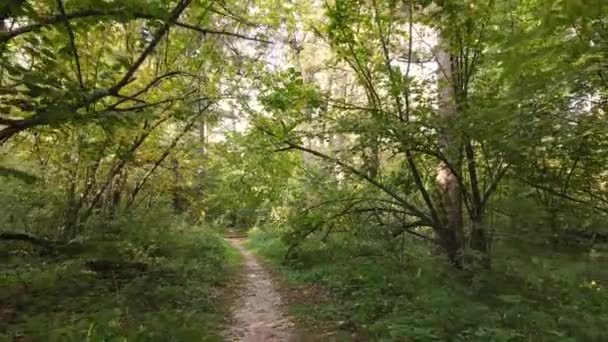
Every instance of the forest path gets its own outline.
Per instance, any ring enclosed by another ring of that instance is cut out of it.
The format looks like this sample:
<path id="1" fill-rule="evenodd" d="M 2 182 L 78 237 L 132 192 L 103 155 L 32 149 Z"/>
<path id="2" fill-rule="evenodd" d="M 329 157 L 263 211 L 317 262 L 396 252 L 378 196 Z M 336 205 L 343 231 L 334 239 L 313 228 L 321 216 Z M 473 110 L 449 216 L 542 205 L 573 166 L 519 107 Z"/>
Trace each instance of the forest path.
<path id="1" fill-rule="evenodd" d="M 283 311 L 281 296 L 274 284 L 270 275 L 253 254 L 244 247 L 245 240 L 241 238 L 227 238 L 226 240 L 242 254 L 244 259 L 244 279 L 233 309 L 231 324 L 224 333 L 226 341 L 260 342 L 265 341 L 290 341 L 294 336 L 294 325 Z"/>

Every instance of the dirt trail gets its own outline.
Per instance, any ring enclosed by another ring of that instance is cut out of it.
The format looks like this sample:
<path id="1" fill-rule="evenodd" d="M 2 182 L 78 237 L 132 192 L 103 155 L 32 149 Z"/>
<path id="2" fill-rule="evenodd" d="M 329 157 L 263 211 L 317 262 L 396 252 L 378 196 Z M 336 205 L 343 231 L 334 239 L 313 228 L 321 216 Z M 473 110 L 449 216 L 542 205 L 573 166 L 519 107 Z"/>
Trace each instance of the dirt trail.
<path id="1" fill-rule="evenodd" d="M 227 341 L 259 342 L 264 341 L 291 341 L 294 336 L 294 325 L 282 311 L 281 296 L 273 283 L 270 275 L 257 260 L 255 256 L 243 246 L 244 240 L 237 238 L 227 238 L 229 242 L 242 253 L 244 260 L 244 282 L 236 300 L 232 318 L 231 326 L 225 331 L 224 336 Z"/>

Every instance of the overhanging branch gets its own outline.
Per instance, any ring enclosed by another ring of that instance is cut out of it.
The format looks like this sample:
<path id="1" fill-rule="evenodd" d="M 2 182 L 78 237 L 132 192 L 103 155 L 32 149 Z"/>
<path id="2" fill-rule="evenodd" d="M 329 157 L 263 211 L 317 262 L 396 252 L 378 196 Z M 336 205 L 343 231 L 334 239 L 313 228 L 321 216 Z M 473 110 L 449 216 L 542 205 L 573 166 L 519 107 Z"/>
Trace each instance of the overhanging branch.
<path id="1" fill-rule="evenodd" d="M 64 23 L 72 20 L 96 17 L 119 16 L 123 16 L 130 11 L 122 6 L 117 8 L 97 9 L 89 9 L 77 10 L 69 13 L 65 13 L 37 18 L 37 22 L 15 28 L 5 31 L 0 31 L 0 44 L 5 43 L 14 38 L 24 34 L 39 30 L 45 27 Z M 255 37 L 252 37 L 237 33 L 214 29 L 205 28 L 182 22 L 176 21 L 172 24 L 176 26 L 200 32 L 204 34 L 221 35 L 231 36 L 242 39 L 260 42 L 268 44 L 273 44 L 273 42 Z M 134 19 L 165 20 L 167 18 L 150 13 L 141 12 L 131 13 Z"/>
<path id="2" fill-rule="evenodd" d="M 310 154 L 325 160 L 330 161 L 338 165 L 370 183 L 397 201 L 401 206 L 410 211 L 411 214 L 418 217 L 426 222 L 431 226 L 433 221 L 429 215 L 418 208 L 389 188 L 383 184 L 367 175 L 363 172 L 352 166 L 338 159 L 317 151 L 296 144 L 285 139 L 282 143 L 293 149 L 302 151 Z M 273 133 L 261 127 L 257 126 L 258 129 L 267 134 L 276 137 Z"/>
<path id="3" fill-rule="evenodd" d="M 88 106 L 101 99 L 111 95 L 117 95 L 122 88 L 131 82 L 133 76 L 146 59 L 154 50 L 167 31 L 189 4 L 192 0 L 181 0 L 172 12 L 168 19 L 155 33 L 152 40 L 119 81 L 111 87 L 106 89 L 98 90 L 84 97 L 74 105 L 64 107 L 64 111 L 73 113 L 84 107 Z M 0 144 L 4 142 L 14 135 L 20 132 L 33 127 L 53 123 L 49 119 L 48 108 L 38 113 L 33 117 L 18 121 L 1 130 L 0 131 Z M 66 18 L 71 16 L 67 14 L 64 16 L 59 16 L 56 22 L 60 22 Z M 0 36 L 0 44 L 2 41 L 2 36 Z"/>
<path id="4" fill-rule="evenodd" d="M 161 165 L 185 134 L 189 132 L 197 121 L 200 116 L 200 114 L 210 107 L 213 103 L 210 103 L 192 118 L 187 124 L 184 128 L 173 140 L 170 144 L 156 161 L 153 166 L 137 184 L 132 192 L 128 202 L 125 208 L 130 208 L 133 204 L 137 196 L 140 191 L 157 169 Z"/>

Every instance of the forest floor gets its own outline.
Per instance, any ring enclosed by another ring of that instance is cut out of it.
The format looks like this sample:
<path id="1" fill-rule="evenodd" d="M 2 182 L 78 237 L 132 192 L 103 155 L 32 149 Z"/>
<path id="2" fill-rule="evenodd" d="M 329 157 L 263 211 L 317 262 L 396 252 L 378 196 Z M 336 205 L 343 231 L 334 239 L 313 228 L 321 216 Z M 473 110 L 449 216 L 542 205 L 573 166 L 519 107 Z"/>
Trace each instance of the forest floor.
<path id="1" fill-rule="evenodd" d="M 244 247 L 244 239 L 232 237 L 226 240 L 242 254 L 244 263 L 242 280 L 233 311 L 231 322 L 224 335 L 227 341 L 244 341 L 248 342 L 269 341 L 285 341 L 296 340 L 294 324 L 284 310 L 281 295 L 270 274 L 262 265 L 253 254 Z"/>
<path id="2" fill-rule="evenodd" d="M 86 234 L 70 248 L 46 250 L 25 241 L 1 241 L 0 246 L 0 341 L 171 341 L 221 341 L 220 329 L 229 311 L 222 298 L 231 299 L 237 288 L 234 283 L 241 271 L 243 259 L 238 251 L 227 245 L 215 231 L 170 218 L 152 217 L 147 221 L 125 221 L 124 226 L 113 226 L 114 231 L 104 229 Z M 176 229 L 165 229 L 171 225 Z M 127 226 L 133 229 L 119 229 Z"/>

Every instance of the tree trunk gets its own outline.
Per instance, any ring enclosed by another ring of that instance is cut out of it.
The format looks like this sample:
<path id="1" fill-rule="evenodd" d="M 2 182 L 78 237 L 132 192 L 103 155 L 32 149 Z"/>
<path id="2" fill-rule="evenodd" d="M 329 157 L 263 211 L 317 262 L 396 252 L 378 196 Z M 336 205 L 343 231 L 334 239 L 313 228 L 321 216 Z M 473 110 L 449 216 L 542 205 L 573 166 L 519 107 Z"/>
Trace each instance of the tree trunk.
<path id="1" fill-rule="evenodd" d="M 198 112 L 200 117 L 199 128 L 199 132 L 200 154 L 202 163 L 198 171 L 198 183 L 197 190 L 198 196 L 202 199 L 204 195 L 204 187 L 206 175 L 207 174 L 206 169 L 207 147 L 208 138 L 208 124 L 205 115 L 203 115 L 203 105 L 200 100 L 198 103 Z M 202 93 L 200 89 L 201 85 L 199 83 L 199 96 L 202 96 Z"/>
<path id="2" fill-rule="evenodd" d="M 490 268 L 490 260 L 489 255 L 487 238 L 485 229 L 484 224 L 484 216 L 482 211 L 474 213 L 471 218 L 471 224 L 470 249 L 477 254 L 473 255 L 478 265 L 484 268 Z"/>
<path id="3" fill-rule="evenodd" d="M 445 252 L 452 262 L 459 264 L 456 260 L 461 257 L 464 239 L 463 234 L 462 191 L 458 177 L 453 171 L 460 172 L 462 161 L 462 144 L 459 137 L 450 125 L 457 115 L 457 109 L 452 77 L 453 73 L 452 55 L 449 51 L 449 44 L 440 39 L 438 46 L 437 57 L 439 70 L 438 83 L 438 93 L 439 99 L 438 115 L 444 124 L 444 128 L 439 137 L 439 146 L 447 162 L 442 162 L 438 165 L 436 179 L 439 190 L 442 207 L 442 228 L 437 230 Z"/>
<path id="4" fill-rule="evenodd" d="M 174 177 L 173 194 L 173 208 L 176 213 L 182 213 L 184 210 L 184 205 L 182 196 L 180 192 L 182 188 L 181 185 L 181 177 L 179 167 L 179 163 L 178 158 L 174 157 L 171 159 L 172 163 L 172 169 Z"/>
<path id="5" fill-rule="evenodd" d="M 112 190 L 108 197 L 107 212 L 109 220 L 107 222 L 114 219 L 116 216 L 116 211 L 119 207 L 122 201 L 123 195 L 124 190 L 127 184 L 128 178 L 128 174 L 126 169 L 123 169 L 115 178 L 111 188 Z"/>

